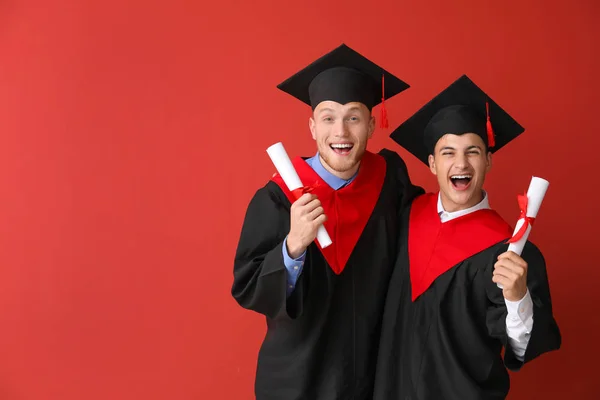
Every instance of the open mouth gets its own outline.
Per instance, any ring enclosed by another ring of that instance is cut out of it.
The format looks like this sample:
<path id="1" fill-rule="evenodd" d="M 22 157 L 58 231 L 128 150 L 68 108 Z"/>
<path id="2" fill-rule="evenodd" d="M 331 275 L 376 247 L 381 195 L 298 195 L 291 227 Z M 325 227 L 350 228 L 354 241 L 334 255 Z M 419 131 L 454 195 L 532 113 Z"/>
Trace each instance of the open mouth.
<path id="1" fill-rule="evenodd" d="M 460 191 L 465 190 L 469 187 L 472 179 L 472 175 L 468 174 L 464 174 L 462 175 L 452 175 L 450 178 L 452 185 L 455 189 Z"/>
<path id="2" fill-rule="evenodd" d="M 331 144 L 330 146 L 332 150 L 336 153 L 340 155 L 345 155 L 349 154 L 353 147 L 353 144 L 349 143 L 341 143 L 339 144 Z"/>

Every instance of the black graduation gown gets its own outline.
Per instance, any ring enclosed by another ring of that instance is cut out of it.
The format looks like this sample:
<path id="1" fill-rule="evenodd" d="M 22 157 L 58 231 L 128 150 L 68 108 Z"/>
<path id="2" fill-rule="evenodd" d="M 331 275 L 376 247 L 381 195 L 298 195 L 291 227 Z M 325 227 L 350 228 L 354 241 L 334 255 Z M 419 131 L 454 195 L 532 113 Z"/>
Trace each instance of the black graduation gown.
<path id="1" fill-rule="evenodd" d="M 420 243 L 410 241 L 410 235 L 417 236 L 424 233 L 415 227 L 422 219 L 416 218 L 410 222 L 410 208 L 403 212 L 398 259 L 391 278 L 385 307 L 375 384 L 375 399 L 380 400 L 480 400 L 505 399 L 509 390 L 509 377 L 507 369 L 518 371 L 523 364 L 515 356 L 511 348 L 506 331 L 507 310 L 502 292 L 491 279 L 497 257 L 507 250 L 506 240 L 499 240 L 491 235 L 492 245 L 465 258 L 439 269 L 427 280 L 426 273 L 410 266 L 409 249 L 418 254 L 418 249 L 433 243 L 443 248 L 454 241 L 450 238 L 445 245 L 438 240 L 462 233 L 454 245 L 464 244 L 469 235 L 486 236 L 483 232 L 498 221 L 490 209 L 483 214 L 479 211 L 446 223 L 448 227 L 435 226 L 430 217 L 439 220 L 436 207 L 438 196 L 429 194 L 417 198 L 411 207 L 426 196 L 430 196 L 426 221 L 429 230 L 438 231 L 438 238 Z M 536 246 L 527 241 L 521 256 L 528 264 L 528 286 L 534 305 L 534 324 L 523 362 L 531 361 L 542 353 L 560 348 L 561 337 L 552 313 L 551 300 L 544 258 Z M 495 230 L 510 237 L 513 231 L 503 230 L 500 223 Z M 451 259 L 447 249 L 441 257 Z M 438 256 L 435 250 L 430 252 L 432 259 Z M 484 220 L 483 225 L 478 226 L 478 219 Z M 441 262 L 433 268 L 443 266 Z"/>
<path id="2" fill-rule="evenodd" d="M 256 192 L 248 207 L 235 258 L 232 295 L 241 306 L 266 316 L 267 332 L 259 352 L 255 386 L 256 399 L 306 400 L 371 399 L 384 300 L 397 250 L 398 208 L 408 203 L 421 190 L 411 185 L 404 163 L 397 154 L 383 149 L 378 155 L 365 153 L 382 161 L 380 193 L 375 193 L 374 206 L 355 245 L 343 267 L 342 272 L 336 275 L 315 242 L 308 247 L 303 270 L 291 295 L 286 300 L 286 273 L 282 253 L 283 241 L 289 231 L 290 200 L 278 184 L 272 180 Z M 358 175 L 351 184 L 335 193 L 353 191 L 358 186 L 378 177 L 361 176 L 365 171 L 365 157 Z M 348 205 L 335 210 L 338 220 L 360 212 Z M 327 225 L 330 221 L 325 224 L 334 244 L 324 250 L 332 249 L 345 233 L 339 231 L 337 238 Z"/>

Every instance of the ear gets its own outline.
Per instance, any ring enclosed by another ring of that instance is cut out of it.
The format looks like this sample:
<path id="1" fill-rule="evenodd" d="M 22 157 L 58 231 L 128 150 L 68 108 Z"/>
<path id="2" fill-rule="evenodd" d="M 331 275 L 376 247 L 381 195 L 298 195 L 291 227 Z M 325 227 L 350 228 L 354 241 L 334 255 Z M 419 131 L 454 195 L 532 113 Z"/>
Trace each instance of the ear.
<path id="1" fill-rule="evenodd" d="M 368 138 L 370 139 L 374 133 L 375 132 L 376 122 L 375 116 L 371 116 L 370 118 L 369 125 Z"/>
<path id="2" fill-rule="evenodd" d="M 435 160 L 434 156 L 430 154 L 428 157 L 428 159 L 430 170 L 431 171 L 433 175 L 437 175 L 437 173 L 435 167 Z"/>
<path id="3" fill-rule="evenodd" d="M 316 124 L 312 115 L 309 119 L 309 128 L 311 132 L 311 137 L 312 135 L 313 140 L 316 140 Z"/>
<path id="4" fill-rule="evenodd" d="M 488 151 L 487 155 L 486 166 L 486 173 L 487 173 L 491 170 L 492 166 L 492 153 Z"/>

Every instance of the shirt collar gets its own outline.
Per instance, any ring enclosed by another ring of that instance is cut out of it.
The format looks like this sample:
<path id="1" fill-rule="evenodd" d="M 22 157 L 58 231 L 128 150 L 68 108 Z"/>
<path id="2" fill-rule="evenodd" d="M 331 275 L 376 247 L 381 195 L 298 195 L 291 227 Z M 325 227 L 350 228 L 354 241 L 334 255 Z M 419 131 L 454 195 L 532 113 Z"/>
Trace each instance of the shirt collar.
<path id="1" fill-rule="evenodd" d="M 479 210 L 486 209 L 490 209 L 487 193 L 483 190 L 483 199 L 476 205 L 466 209 L 453 212 L 446 212 L 443 207 L 441 199 L 441 194 L 438 194 L 437 210 L 442 222 L 446 222 L 453 219 L 466 215 Z"/>

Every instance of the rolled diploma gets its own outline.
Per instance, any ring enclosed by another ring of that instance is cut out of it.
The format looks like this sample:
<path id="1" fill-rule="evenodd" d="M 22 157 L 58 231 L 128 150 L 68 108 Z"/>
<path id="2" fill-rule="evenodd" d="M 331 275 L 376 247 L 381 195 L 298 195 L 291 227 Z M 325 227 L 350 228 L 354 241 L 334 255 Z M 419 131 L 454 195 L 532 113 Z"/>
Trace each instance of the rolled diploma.
<path id="1" fill-rule="evenodd" d="M 536 218 L 538 212 L 549 185 L 549 182 L 541 178 L 536 177 L 532 177 L 529 188 L 527 193 L 528 203 L 526 215 L 527 217 Z M 530 233 L 532 227 L 530 223 L 525 233 L 519 241 L 509 244 L 508 251 L 512 251 L 520 256 Z M 513 237 L 517 233 L 525 221 L 522 218 L 518 220 L 513 233 Z M 498 284 L 498 288 L 502 288 L 502 284 Z"/>
<path id="2" fill-rule="evenodd" d="M 280 175 L 290 191 L 303 187 L 303 185 L 296 171 L 295 170 L 291 161 L 281 142 L 278 142 L 267 149 L 268 154 Z M 319 225 L 317 232 L 317 239 L 321 248 L 326 248 L 332 243 L 331 239 L 323 225 Z"/>

